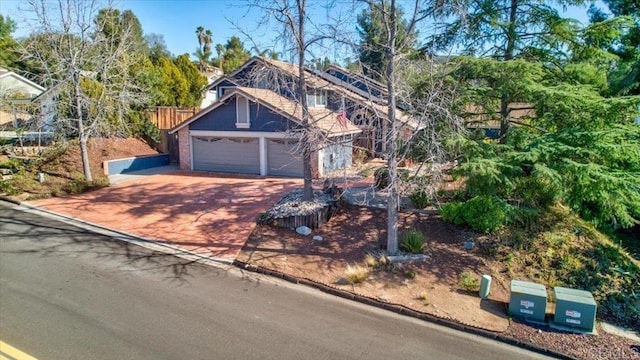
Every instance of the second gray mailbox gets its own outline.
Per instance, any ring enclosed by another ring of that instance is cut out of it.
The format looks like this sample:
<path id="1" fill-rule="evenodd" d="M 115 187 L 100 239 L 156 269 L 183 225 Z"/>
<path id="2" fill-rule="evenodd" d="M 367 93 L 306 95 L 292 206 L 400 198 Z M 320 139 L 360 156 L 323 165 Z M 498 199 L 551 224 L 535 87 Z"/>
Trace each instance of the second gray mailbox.
<path id="1" fill-rule="evenodd" d="M 591 293 L 586 291 L 579 290 L 561 287 L 555 287 L 554 292 L 556 299 L 556 308 L 554 318 L 556 324 L 579 329 L 585 331 L 594 332 L 597 305 Z"/>
<path id="2" fill-rule="evenodd" d="M 511 292 L 509 306 L 509 312 L 514 316 L 538 322 L 544 322 L 545 318 L 547 301 L 547 293 L 545 287 L 540 284 L 530 282 L 515 280 L 511 280 Z"/>

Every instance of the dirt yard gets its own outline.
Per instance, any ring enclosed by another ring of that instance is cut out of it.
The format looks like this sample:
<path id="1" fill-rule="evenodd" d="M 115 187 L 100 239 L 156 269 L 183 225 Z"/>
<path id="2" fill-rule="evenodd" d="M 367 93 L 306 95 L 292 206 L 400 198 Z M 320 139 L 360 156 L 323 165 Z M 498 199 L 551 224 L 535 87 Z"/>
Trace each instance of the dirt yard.
<path id="1" fill-rule="evenodd" d="M 501 266 L 482 254 L 482 243 L 495 240 L 477 235 L 445 222 L 439 216 L 416 213 L 401 213 L 399 226 L 404 229 L 413 228 L 421 229 L 427 239 L 426 258 L 424 262 L 396 265 L 380 265 L 369 268 L 369 276 L 363 283 L 354 285 L 344 284 L 344 276 L 347 265 L 365 265 L 365 255 L 379 253 L 380 245 L 386 238 L 386 213 L 382 210 L 348 205 L 344 207 L 329 222 L 309 236 L 301 236 L 290 230 L 273 228 L 265 225 L 257 225 L 237 260 L 353 292 L 384 302 L 402 305 L 418 311 L 496 332 L 584 359 L 607 359 L 640 358 L 640 345 L 628 339 L 608 334 L 600 330 L 598 336 L 567 334 L 544 327 L 538 328 L 510 320 L 506 315 L 509 279 L 501 271 Z M 458 286 L 460 273 L 468 271 L 479 277 L 484 274 L 492 275 L 493 281 L 489 300 L 481 300 L 477 294 L 464 291 Z M 474 240 L 476 245 L 472 251 L 465 250 L 464 241 Z M 317 241 L 312 239 L 312 235 L 320 235 L 324 239 Z"/>

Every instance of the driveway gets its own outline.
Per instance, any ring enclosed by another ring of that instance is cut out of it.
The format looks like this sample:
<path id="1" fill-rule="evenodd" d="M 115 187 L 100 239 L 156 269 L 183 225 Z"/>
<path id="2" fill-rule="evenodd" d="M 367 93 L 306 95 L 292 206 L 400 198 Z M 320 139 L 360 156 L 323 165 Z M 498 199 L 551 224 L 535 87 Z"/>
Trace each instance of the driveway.
<path id="1" fill-rule="evenodd" d="M 240 177 L 188 172 L 175 172 L 149 176 L 81 195 L 32 201 L 32 205 L 65 215 L 145 238 L 175 245 L 204 255 L 233 260 L 240 251 L 255 226 L 256 218 L 284 195 L 302 184 L 302 179 Z"/>

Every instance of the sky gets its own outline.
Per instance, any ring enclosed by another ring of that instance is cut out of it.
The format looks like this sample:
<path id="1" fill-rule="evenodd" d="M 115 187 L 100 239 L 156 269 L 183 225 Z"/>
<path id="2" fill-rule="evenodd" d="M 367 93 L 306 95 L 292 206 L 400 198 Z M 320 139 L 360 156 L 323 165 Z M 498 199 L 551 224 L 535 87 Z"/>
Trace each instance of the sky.
<path id="1" fill-rule="evenodd" d="M 258 11 L 248 9 L 244 0 L 120 0 L 116 5 L 121 9 L 131 9 L 139 19 L 145 34 L 154 33 L 163 35 L 168 49 L 175 55 L 187 53 L 192 54 L 198 46 L 195 30 L 199 25 L 213 32 L 213 44 L 224 43 L 233 35 L 239 36 L 244 42 L 246 48 L 251 50 L 255 44 L 261 50 L 270 49 L 281 52 L 284 46 L 276 40 L 275 23 L 268 26 L 257 26 L 262 14 Z M 352 1 L 342 0 L 334 0 L 338 7 L 329 10 L 317 7 L 311 10 L 313 18 L 321 21 L 338 16 L 350 16 L 350 20 L 344 21 L 344 31 L 355 32 L 354 10 L 346 8 Z M 0 13 L 15 20 L 18 26 L 15 37 L 28 36 L 28 31 L 24 25 L 23 16 L 19 9 L 21 0 L 0 0 Z M 587 22 L 586 8 L 569 7 L 566 12 L 560 11 L 564 16 L 576 18 L 583 23 Z M 337 50 L 325 49 L 321 57 L 328 56 L 331 60 L 344 57 Z M 601 1 L 596 3 L 602 7 Z M 270 0 L 258 0 L 266 2 Z"/>

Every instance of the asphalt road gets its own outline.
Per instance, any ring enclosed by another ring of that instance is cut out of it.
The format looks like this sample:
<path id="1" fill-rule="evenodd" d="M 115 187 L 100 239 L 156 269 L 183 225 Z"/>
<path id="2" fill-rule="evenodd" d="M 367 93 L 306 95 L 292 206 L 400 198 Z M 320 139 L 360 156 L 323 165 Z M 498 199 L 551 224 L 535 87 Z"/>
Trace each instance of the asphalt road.
<path id="1" fill-rule="evenodd" d="M 338 298 L 313 289 L 243 272 L 230 266 L 213 267 L 151 250 L 31 213 L 23 212 L 0 201 L 0 340 L 41 359 L 380 359 L 533 359 L 541 356 L 508 345 L 420 321 Z"/>

